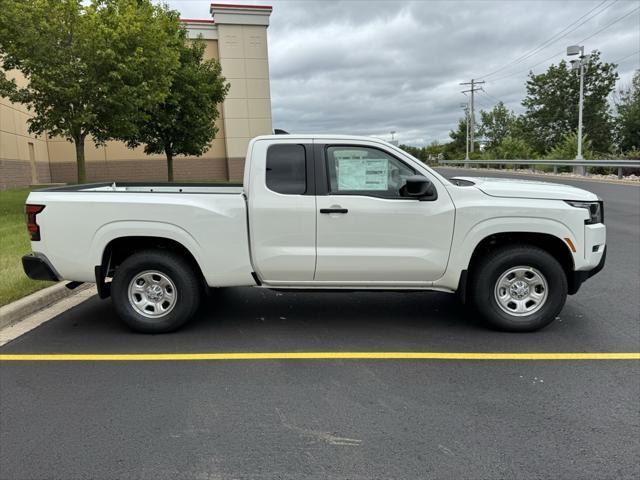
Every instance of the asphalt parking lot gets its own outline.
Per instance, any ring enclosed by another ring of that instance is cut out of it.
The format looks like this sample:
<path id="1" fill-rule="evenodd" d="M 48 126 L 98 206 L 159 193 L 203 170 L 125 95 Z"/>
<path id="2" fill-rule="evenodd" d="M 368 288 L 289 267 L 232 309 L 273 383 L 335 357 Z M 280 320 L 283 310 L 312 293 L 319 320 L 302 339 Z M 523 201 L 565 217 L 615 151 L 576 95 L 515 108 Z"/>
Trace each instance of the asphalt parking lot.
<path id="1" fill-rule="evenodd" d="M 157 479 L 280 478 L 355 479 L 386 478 L 640 478 L 640 360 L 537 360 L 353 359 L 309 359 L 126 361 L 0 361 L 0 479 L 144 478 Z M 93 298 L 1 348 L 0 354 L 109 354 L 250 352 L 337 352 L 604 353 L 640 352 L 640 187 L 580 181 L 561 180 L 595 192 L 605 200 L 605 222 L 608 227 L 608 254 L 606 268 L 569 299 L 559 318 L 550 327 L 533 334 L 511 334 L 485 330 L 473 312 L 458 304 L 454 296 L 438 293 L 283 293 L 247 288 L 214 291 L 195 320 L 176 334 L 152 336 L 131 333 L 118 321 L 109 302 Z M 442 169 L 447 176 L 464 172 Z"/>

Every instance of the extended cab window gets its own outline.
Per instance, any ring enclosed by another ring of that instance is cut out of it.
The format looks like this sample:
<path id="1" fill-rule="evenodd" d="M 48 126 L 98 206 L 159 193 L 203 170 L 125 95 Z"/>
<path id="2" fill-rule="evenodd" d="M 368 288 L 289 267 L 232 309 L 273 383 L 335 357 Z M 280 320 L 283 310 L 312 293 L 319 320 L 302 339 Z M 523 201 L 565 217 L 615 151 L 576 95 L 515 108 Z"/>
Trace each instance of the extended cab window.
<path id="1" fill-rule="evenodd" d="M 350 146 L 335 146 L 327 148 L 327 168 L 330 194 L 355 194 L 388 197 L 392 198 L 401 197 L 400 190 L 404 185 L 407 177 L 417 174 L 414 170 L 402 162 L 380 150 L 374 148 Z"/>
<path id="2" fill-rule="evenodd" d="M 304 146 L 295 144 L 282 144 L 270 146 L 267 151 L 266 168 L 266 184 L 269 189 L 275 192 L 283 194 L 304 194 L 306 191 L 306 156 Z"/>

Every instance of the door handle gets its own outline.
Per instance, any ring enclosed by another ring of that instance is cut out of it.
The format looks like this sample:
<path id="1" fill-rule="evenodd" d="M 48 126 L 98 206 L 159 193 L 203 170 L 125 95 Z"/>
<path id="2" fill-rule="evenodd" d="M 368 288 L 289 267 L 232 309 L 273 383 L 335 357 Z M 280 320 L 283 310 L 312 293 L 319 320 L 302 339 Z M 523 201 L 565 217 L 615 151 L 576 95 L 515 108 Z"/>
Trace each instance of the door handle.
<path id="1" fill-rule="evenodd" d="M 344 214 L 348 213 L 348 209 L 344 208 L 324 208 L 320 209 L 320 214 Z"/>

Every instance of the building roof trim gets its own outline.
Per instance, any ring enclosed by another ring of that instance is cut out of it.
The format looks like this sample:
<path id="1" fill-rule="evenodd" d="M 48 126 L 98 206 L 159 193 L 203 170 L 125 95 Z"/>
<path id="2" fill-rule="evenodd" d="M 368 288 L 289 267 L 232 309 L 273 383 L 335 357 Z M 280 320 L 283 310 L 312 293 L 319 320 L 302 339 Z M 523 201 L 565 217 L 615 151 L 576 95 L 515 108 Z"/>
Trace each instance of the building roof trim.
<path id="1" fill-rule="evenodd" d="M 267 27 L 269 24 L 269 18 L 272 12 L 272 7 L 267 5 L 224 4 L 212 3 L 210 7 L 210 12 L 217 25 L 242 25 L 263 26 Z"/>
<path id="2" fill-rule="evenodd" d="M 211 10 L 216 9 L 252 9 L 267 10 L 272 11 L 273 7 L 269 5 L 260 5 L 238 4 L 231 4 L 213 3 L 209 6 Z"/>

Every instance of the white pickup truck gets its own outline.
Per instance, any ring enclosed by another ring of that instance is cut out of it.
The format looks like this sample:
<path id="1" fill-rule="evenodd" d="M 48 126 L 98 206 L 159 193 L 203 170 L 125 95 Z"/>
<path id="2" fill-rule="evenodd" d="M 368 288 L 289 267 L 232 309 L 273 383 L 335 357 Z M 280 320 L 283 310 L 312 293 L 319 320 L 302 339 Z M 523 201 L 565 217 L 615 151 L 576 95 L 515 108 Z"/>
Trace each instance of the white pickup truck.
<path id="1" fill-rule="evenodd" d="M 534 331 L 552 322 L 563 307 L 567 294 L 576 294 L 582 282 L 602 269 L 605 260 L 606 240 L 602 201 L 590 192 L 569 186 L 531 181 L 460 177 L 448 180 L 402 150 L 383 141 L 365 137 L 316 135 L 278 135 L 257 137 L 249 143 L 243 186 L 192 184 L 92 184 L 51 188 L 30 193 L 25 208 L 33 253 L 23 257 L 24 270 L 30 278 L 96 283 L 101 298 L 111 296 L 118 315 L 135 330 L 156 333 L 176 330 L 194 314 L 207 287 L 253 286 L 272 289 L 362 290 L 433 290 L 456 293 L 480 312 L 492 327 L 513 331 Z"/>

